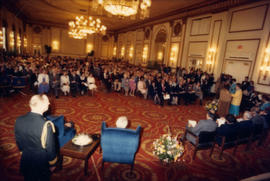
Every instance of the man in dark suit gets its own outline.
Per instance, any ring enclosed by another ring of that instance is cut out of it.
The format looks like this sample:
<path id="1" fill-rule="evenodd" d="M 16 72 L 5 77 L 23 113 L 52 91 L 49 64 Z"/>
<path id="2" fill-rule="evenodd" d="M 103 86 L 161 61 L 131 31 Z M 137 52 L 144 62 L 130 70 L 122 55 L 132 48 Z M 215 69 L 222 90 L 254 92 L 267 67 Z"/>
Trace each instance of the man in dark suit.
<path id="1" fill-rule="evenodd" d="M 59 74 L 57 69 L 55 67 L 49 75 L 49 80 L 51 89 L 52 89 L 55 96 L 57 98 L 59 97 L 60 81 L 60 74 Z"/>
<path id="2" fill-rule="evenodd" d="M 77 92 L 79 83 L 79 78 L 75 71 L 76 70 L 72 70 L 72 71 L 69 77 L 70 81 L 70 87 L 71 95 L 74 97 L 76 97 Z"/>
<path id="3" fill-rule="evenodd" d="M 20 170 L 24 177 L 24 181 L 49 181 L 50 179 L 51 171 L 55 168 L 54 165 L 56 164 L 57 158 L 56 142 L 54 133 L 55 129 L 53 123 L 46 121 L 42 114 L 48 110 L 49 102 L 47 95 L 33 95 L 29 103 L 31 108 L 31 112 L 17 118 L 15 125 L 15 136 L 17 145 L 22 154 L 21 157 Z"/>
<path id="4" fill-rule="evenodd" d="M 217 131 L 217 136 L 218 134 L 216 141 L 217 139 L 217 141 L 221 146 L 222 140 L 222 136 L 229 137 L 236 135 L 237 135 L 238 129 L 239 129 L 239 125 L 237 123 L 236 119 L 233 114 L 229 114 L 225 116 L 226 121 L 224 125 L 223 123 L 220 127 L 218 127 L 216 131 Z"/>

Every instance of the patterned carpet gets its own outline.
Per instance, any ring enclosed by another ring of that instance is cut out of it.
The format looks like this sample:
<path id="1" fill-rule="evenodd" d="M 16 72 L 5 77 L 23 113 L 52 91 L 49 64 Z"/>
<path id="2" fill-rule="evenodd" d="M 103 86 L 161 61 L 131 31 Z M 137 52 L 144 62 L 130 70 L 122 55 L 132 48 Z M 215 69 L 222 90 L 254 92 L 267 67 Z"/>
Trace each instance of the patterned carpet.
<path id="1" fill-rule="evenodd" d="M 179 163 L 171 165 L 163 165 L 152 153 L 152 142 L 163 134 L 167 132 L 167 125 L 169 125 L 173 134 L 183 134 L 187 120 L 191 119 L 195 120 L 204 119 L 206 111 L 199 104 L 187 106 L 167 106 L 161 107 L 148 100 L 138 97 L 127 97 L 118 93 L 105 93 L 101 91 L 94 96 L 82 96 L 74 98 L 70 97 L 61 97 L 58 99 L 51 98 L 52 109 L 55 115 L 64 115 L 67 121 L 75 121 L 75 126 L 78 133 L 100 133 L 101 123 L 104 119 L 108 126 L 115 127 L 115 121 L 119 116 L 126 115 L 130 121 L 130 128 L 135 129 L 137 125 L 141 125 L 143 129 L 140 147 L 136 156 L 134 170 L 135 175 L 132 178 L 128 177 L 129 165 L 125 165 L 105 163 L 104 173 L 101 172 L 102 154 L 97 150 L 88 162 L 90 174 L 89 176 L 84 176 L 84 162 L 81 160 L 64 157 L 63 169 L 53 174 L 51 180 L 76 181 L 115 180 L 120 181 L 124 180 L 141 181 L 165 181 L 208 180 L 213 181 L 222 180 L 226 181 L 231 180 L 237 180 L 262 173 L 270 171 L 270 147 L 268 143 L 267 146 L 256 148 L 254 144 L 250 152 L 243 152 L 243 147 L 239 148 L 234 157 L 231 149 L 225 151 L 221 160 L 217 159 L 219 150 L 215 149 L 211 159 L 208 155 L 210 151 L 198 151 L 196 161 L 192 160 L 193 148 L 189 145 L 186 146 L 184 155 Z M 19 94 L 15 94 L 7 98 L 0 98 L 0 180 L 8 180 L 15 181 L 24 179 L 19 172 L 19 164 L 20 156 L 14 138 L 14 124 L 16 117 L 29 111 L 28 102 L 31 95 L 24 96 Z"/>

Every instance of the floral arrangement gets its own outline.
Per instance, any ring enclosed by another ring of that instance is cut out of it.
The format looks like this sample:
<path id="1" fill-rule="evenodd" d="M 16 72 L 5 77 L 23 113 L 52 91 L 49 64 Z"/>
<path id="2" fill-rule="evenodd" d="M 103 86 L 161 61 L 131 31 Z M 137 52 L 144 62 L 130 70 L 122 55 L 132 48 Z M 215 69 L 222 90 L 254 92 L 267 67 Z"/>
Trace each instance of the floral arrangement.
<path id="1" fill-rule="evenodd" d="M 160 137 L 160 138 L 155 140 L 153 143 L 154 149 L 153 154 L 157 156 L 160 160 L 161 161 L 166 163 L 175 162 L 176 162 L 179 157 L 183 154 L 184 150 L 184 146 L 178 141 L 177 140 L 177 136 L 175 137 L 173 137 L 169 134 L 165 134 Z"/>
<path id="2" fill-rule="evenodd" d="M 219 100 L 215 99 L 213 101 L 206 103 L 205 107 L 207 111 L 212 111 L 216 112 L 218 109 L 218 101 Z"/>

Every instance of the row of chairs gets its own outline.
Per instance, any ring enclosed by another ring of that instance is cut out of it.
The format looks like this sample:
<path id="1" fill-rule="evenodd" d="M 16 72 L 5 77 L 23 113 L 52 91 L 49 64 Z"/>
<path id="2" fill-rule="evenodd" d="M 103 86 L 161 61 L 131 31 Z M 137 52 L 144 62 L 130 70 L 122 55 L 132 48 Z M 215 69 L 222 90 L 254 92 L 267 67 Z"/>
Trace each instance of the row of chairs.
<path id="1" fill-rule="evenodd" d="M 184 136 L 183 143 L 184 145 L 186 141 L 186 135 L 189 134 L 196 138 L 196 142 L 194 143 L 190 142 L 193 147 L 194 145 L 193 161 L 196 157 L 196 153 L 200 150 L 211 149 L 209 156 L 211 157 L 212 154 L 215 147 L 216 147 L 220 150 L 219 155 L 219 159 L 223 158 L 222 157 L 223 151 L 227 149 L 234 148 L 233 153 L 234 156 L 239 145 L 244 145 L 245 143 L 246 147 L 245 150 L 248 151 L 252 143 L 257 142 L 256 146 L 260 146 L 267 137 L 268 132 L 264 128 L 262 124 L 252 124 L 251 120 L 246 122 L 235 123 L 238 124 L 234 131 L 231 132 L 231 134 L 224 135 L 220 135 L 216 132 L 218 131 L 210 132 L 201 132 L 198 136 L 191 132 L 190 130 L 186 129 Z"/>
<path id="2" fill-rule="evenodd" d="M 29 77 L 23 76 L 19 77 L 15 76 L 2 76 L 0 79 L 0 95 L 7 96 L 5 95 L 9 95 L 10 92 L 13 88 L 13 90 L 17 90 L 21 92 L 22 94 L 21 90 L 25 88 L 27 85 L 27 78 Z"/>

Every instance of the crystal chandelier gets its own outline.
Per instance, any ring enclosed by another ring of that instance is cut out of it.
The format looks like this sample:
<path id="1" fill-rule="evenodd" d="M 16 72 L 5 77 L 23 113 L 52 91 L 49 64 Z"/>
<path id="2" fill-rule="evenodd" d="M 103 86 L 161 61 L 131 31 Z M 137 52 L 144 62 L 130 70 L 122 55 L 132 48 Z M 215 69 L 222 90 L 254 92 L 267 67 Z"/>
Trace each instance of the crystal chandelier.
<path id="1" fill-rule="evenodd" d="M 139 11 L 140 13 L 140 18 L 144 18 L 149 17 L 149 9 L 151 5 L 151 0 L 93 0 L 93 4 L 92 5 L 93 9 L 98 9 L 99 6 L 103 6 L 104 9 L 108 12 L 113 15 L 121 16 L 122 17 L 126 17 L 136 15 Z"/>
<path id="2" fill-rule="evenodd" d="M 69 25 L 69 31 L 68 33 L 70 37 L 77 39 L 86 39 L 88 34 L 100 33 L 101 34 L 105 35 L 107 27 L 101 24 L 101 20 L 99 19 L 95 19 L 90 16 L 89 17 L 90 7 L 90 0 L 89 0 L 88 17 L 82 16 L 76 16 L 75 20 L 74 21 L 70 21 L 68 25 Z"/>
<path id="3" fill-rule="evenodd" d="M 104 35 L 105 33 L 106 35 L 106 26 L 102 25 L 101 24 L 101 20 L 99 19 L 93 19 L 90 15 L 88 18 L 84 16 L 76 16 L 75 21 L 70 21 L 69 24 L 69 32 L 68 32 L 71 37 L 77 39 L 85 39 L 87 38 L 87 34 L 100 33 Z"/>

